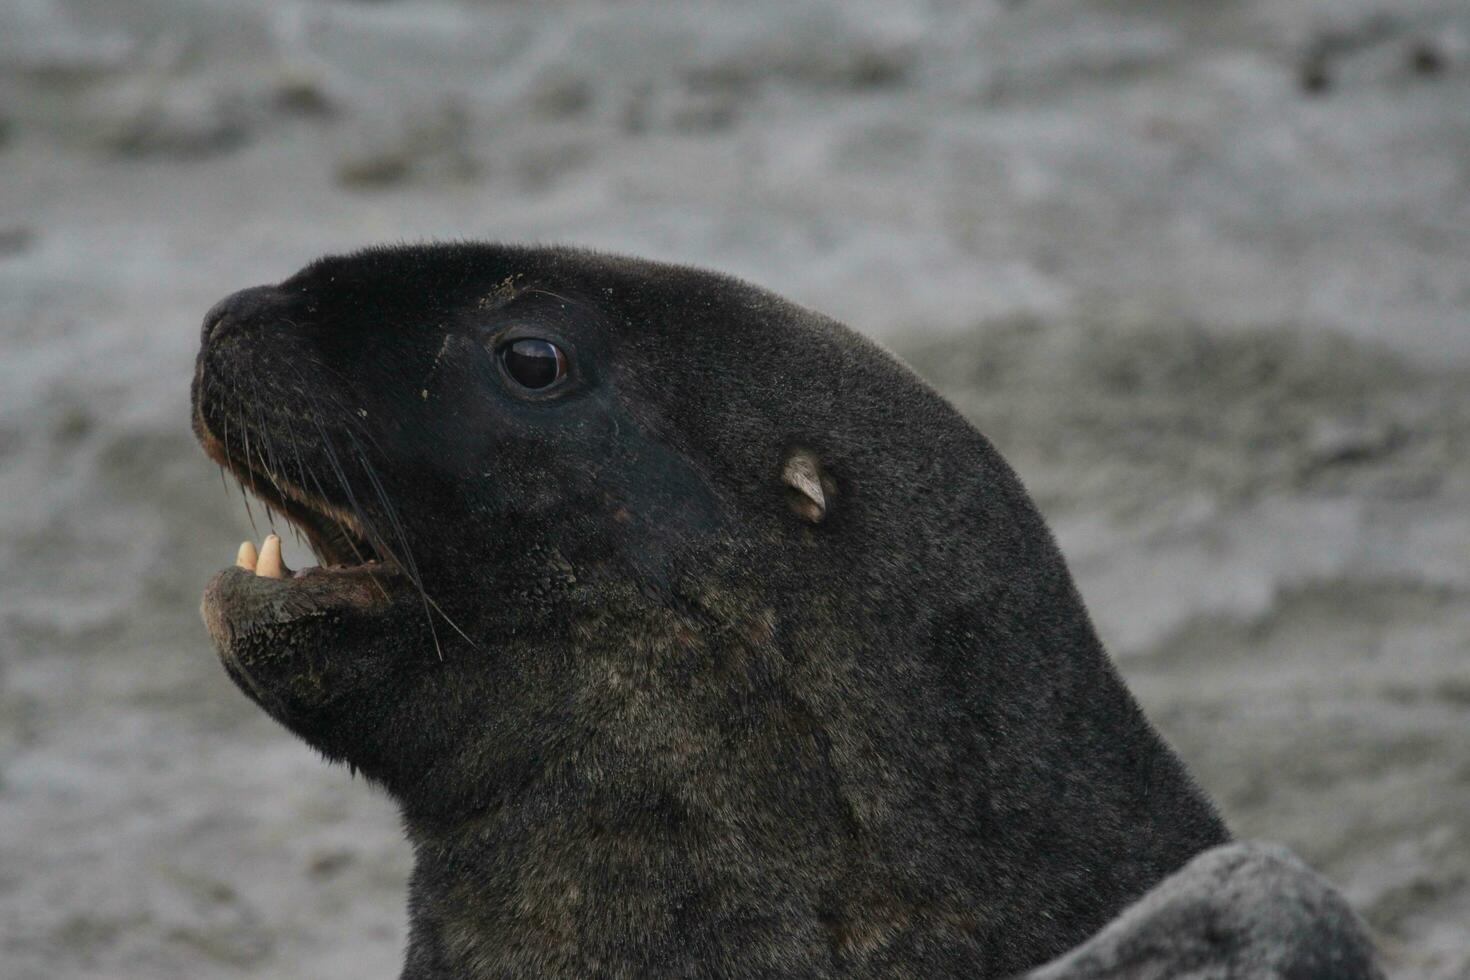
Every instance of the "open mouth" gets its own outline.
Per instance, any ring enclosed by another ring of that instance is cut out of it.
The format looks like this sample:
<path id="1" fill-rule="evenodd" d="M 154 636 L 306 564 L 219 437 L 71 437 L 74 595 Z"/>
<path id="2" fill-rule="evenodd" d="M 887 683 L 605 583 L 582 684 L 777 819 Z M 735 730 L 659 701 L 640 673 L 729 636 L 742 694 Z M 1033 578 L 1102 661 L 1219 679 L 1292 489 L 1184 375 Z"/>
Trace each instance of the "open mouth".
<path id="1" fill-rule="evenodd" d="M 324 574 L 371 573 L 374 577 L 401 573 L 395 560 L 376 544 L 356 514 L 308 492 L 292 482 L 264 472 L 235 456 L 203 423 L 197 427 L 204 452 L 233 475 L 246 490 L 263 504 L 269 513 L 278 513 L 303 536 L 320 564 L 293 571 L 282 560 L 280 536 L 271 532 L 257 549 L 252 540 L 243 542 L 236 553 L 235 566 L 264 579 L 300 579 Z"/>

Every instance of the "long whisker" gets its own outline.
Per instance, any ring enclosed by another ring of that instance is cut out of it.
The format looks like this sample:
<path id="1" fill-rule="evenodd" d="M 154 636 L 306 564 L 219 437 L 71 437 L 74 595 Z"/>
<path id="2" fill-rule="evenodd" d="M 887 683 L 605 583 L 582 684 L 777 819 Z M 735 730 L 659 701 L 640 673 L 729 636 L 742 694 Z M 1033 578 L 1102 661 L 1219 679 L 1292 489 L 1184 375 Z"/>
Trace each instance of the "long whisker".
<path id="1" fill-rule="evenodd" d="M 295 432 L 295 427 L 288 418 L 285 423 L 293 457 L 296 464 L 300 490 L 310 492 L 308 481 L 315 486 L 318 496 L 325 500 L 327 496 L 315 473 L 307 471 Z M 342 538 L 352 550 L 359 563 L 364 563 L 364 557 L 357 548 L 353 538 L 335 515 L 327 514 L 328 518 L 336 525 Z M 298 373 L 299 387 L 304 393 L 309 391 Z M 325 440 L 325 434 L 313 417 L 313 423 Z M 330 442 L 325 442 L 326 447 L 330 450 Z"/>
<path id="2" fill-rule="evenodd" d="M 405 560 L 409 569 L 410 578 L 417 586 L 426 607 L 431 606 L 465 641 L 478 650 L 478 645 L 428 594 L 424 587 L 404 529 L 397 513 L 368 457 L 349 429 L 346 434 L 353 443 L 363 468 L 402 547 Z"/>
<path id="3" fill-rule="evenodd" d="M 304 491 L 309 492 L 308 475 L 295 433 L 295 428 L 288 419 L 285 424 L 299 478 L 299 486 Z M 352 535 L 348 534 L 341 522 L 333 515 L 328 515 L 329 519 L 336 525 L 342 538 L 348 545 L 360 564 L 365 563 L 365 559 L 359 550 Z M 318 497 L 327 500 L 325 492 L 313 472 L 310 476 L 310 483 L 315 486 Z M 387 593 L 374 577 L 373 582 L 386 599 Z"/>
<path id="4" fill-rule="evenodd" d="M 377 549 L 407 572 L 411 571 L 387 546 L 381 535 L 369 520 L 354 491 L 337 452 L 335 444 L 325 428 L 317 418 L 313 416 L 311 420 L 319 435 L 327 462 L 347 498 L 348 505 L 361 528 L 368 536 L 370 541 Z M 318 490 L 325 499 L 325 494 L 318 483 Z M 352 537 L 348 535 L 349 545 Z"/>
<path id="5" fill-rule="evenodd" d="M 201 403 L 207 401 L 209 397 L 219 392 L 219 383 L 207 376 L 200 397 Z M 230 493 L 225 464 L 217 462 L 222 488 L 228 497 Z M 225 456 L 228 457 L 229 444 L 228 439 L 228 417 L 226 413 L 222 445 L 224 446 Z"/>
<path id="6" fill-rule="evenodd" d="M 273 443 L 270 437 L 270 430 L 263 419 L 261 408 L 257 402 L 254 413 L 257 427 L 256 456 L 260 463 L 265 477 L 277 491 L 284 496 L 278 476 Z M 265 505 L 272 530 L 275 530 L 274 511 L 268 501 Z"/>
<path id="7" fill-rule="evenodd" d="M 364 472 L 367 476 L 394 533 L 403 549 L 401 558 L 395 558 L 419 592 L 426 616 L 439 658 L 444 659 L 434 624 L 429 599 L 400 521 L 361 445 L 353 434 L 351 428 L 344 427 L 344 433 L 350 441 Z"/>
<path id="8" fill-rule="evenodd" d="M 299 372 L 295 372 L 298 380 L 298 389 L 312 401 L 312 414 L 308 417 L 317 431 L 337 479 L 347 492 L 356 518 L 361 527 L 373 538 L 379 537 L 371 528 L 364 515 L 353 499 L 343 471 L 337 459 L 334 444 L 319 420 L 321 414 L 319 402 Z M 287 421 L 287 429 L 300 476 L 302 489 L 307 490 L 308 472 L 305 468 L 293 425 Z M 360 564 L 365 564 L 366 560 L 357 546 L 356 537 L 348 532 L 336 515 L 328 515 L 337 527 L 342 541 L 346 543 Z M 325 500 L 329 498 L 314 472 L 309 476 L 319 498 Z M 385 599 L 389 597 L 387 591 L 376 577 L 370 577 L 375 587 Z M 393 555 L 386 549 L 380 549 L 391 559 Z"/>
<path id="9" fill-rule="evenodd" d="M 244 447 L 245 458 L 248 462 L 250 454 L 249 429 L 244 423 L 243 401 L 240 397 L 238 381 L 233 384 L 232 401 L 236 410 L 239 414 L 240 432 Z M 244 483 L 237 473 L 236 480 L 240 487 L 242 499 L 252 531 L 253 537 L 259 538 L 260 534 Z M 253 469 L 247 466 L 247 476 L 249 480 L 251 494 L 256 492 Z"/>
<path id="10" fill-rule="evenodd" d="M 315 423 L 327 449 L 328 460 L 347 496 L 349 503 L 363 528 L 370 533 L 374 546 L 398 565 L 418 592 L 424 605 L 425 615 L 439 658 L 443 659 L 442 649 L 435 629 L 426 591 L 416 567 L 409 556 L 400 558 L 377 531 L 365 518 L 330 439 L 320 423 Z M 357 453 L 361 458 L 360 448 Z"/>
<path id="11" fill-rule="evenodd" d="M 359 564 L 366 564 L 366 558 L 361 553 L 357 546 L 354 535 L 348 533 L 346 529 L 336 517 L 331 517 L 332 522 L 338 527 L 342 540 L 346 542 L 356 558 Z M 318 496 L 323 499 L 327 499 L 326 493 L 320 482 L 313 473 L 310 478 L 312 483 L 315 487 Z M 389 598 L 387 591 L 376 577 L 369 576 L 373 584 L 385 599 Z"/>
<path id="12" fill-rule="evenodd" d="M 358 439 L 359 434 L 381 452 L 381 447 L 371 432 L 350 412 L 341 411 L 334 414 L 342 421 L 342 432 L 351 443 L 351 447 L 378 499 L 396 537 L 402 548 L 401 558 L 380 539 L 382 535 L 374 534 L 374 544 L 379 547 L 400 566 L 423 594 L 422 578 L 408 543 L 406 534 L 397 513 L 386 493 L 376 471 Z M 320 405 L 314 392 L 303 384 L 303 389 L 317 410 L 312 420 L 329 451 L 329 460 L 336 469 L 336 474 L 347 492 L 357 517 L 365 529 L 373 530 L 353 496 L 339 461 L 335 457 L 335 444 L 317 420 L 321 414 Z M 351 388 L 347 379 L 327 365 L 322 365 L 321 369 L 341 382 L 343 388 Z"/>
<path id="13" fill-rule="evenodd" d="M 250 500 L 250 496 L 254 491 L 253 477 L 251 478 L 249 491 L 247 491 L 246 483 L 240 477 L 238 473 L 233 473 L 247 516 L 248 521 L 251 527 L 253 538 L 260 538 L 260 533 Z"/>

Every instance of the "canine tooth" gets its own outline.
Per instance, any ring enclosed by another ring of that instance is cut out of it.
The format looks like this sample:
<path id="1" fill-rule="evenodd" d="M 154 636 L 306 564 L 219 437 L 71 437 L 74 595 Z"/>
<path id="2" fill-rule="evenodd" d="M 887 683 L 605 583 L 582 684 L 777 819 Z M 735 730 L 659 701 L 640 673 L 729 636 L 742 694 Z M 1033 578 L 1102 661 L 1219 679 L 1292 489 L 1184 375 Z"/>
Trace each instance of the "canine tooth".
<path id="1" fill-rule="evenodd" d="M 248 571 L 255 571 L 258 558 L 254 543 L 248 540 L 241 543 L 237 552 L 236 566 Z"/>
<path id="2" fill-rule="evenodd" d="M 290 570 L 285 567 L 281 555 L 281 545 L 280 538 L 274 534 L 269 534 L 263 543 L 256 567 L 256 575 L 278 579 L 290 574 Z"/>

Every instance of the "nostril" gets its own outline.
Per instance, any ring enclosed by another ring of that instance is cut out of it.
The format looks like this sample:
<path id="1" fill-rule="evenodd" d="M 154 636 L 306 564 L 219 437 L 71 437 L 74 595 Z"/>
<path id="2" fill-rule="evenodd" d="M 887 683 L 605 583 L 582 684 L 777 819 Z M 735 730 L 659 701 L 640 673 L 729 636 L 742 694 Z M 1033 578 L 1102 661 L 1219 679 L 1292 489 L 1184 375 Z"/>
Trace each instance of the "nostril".
<path id="1" fill-rule="evenodd" d="M 215 304 L 204 316 L 201 341 L 206 344 L 216 340 L 232 325 L 245 325 L 260 318 L 261 314 L 278 305 L 283 297 L 275 286 L 258 286 L 245 289 L 232 294 Z"/>

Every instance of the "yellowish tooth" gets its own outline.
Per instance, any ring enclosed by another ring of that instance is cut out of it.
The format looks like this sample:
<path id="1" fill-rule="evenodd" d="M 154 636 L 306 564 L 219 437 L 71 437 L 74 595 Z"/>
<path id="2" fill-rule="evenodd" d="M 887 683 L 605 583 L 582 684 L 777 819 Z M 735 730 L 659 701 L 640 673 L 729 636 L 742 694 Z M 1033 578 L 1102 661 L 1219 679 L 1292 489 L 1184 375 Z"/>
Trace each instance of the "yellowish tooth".
<path id="1" fill-rule="evenodd" d="M 282 560 L 280 538 L 274 534 L 270 534 L 263 542 L 256 568 L 256 575 L 278 579 L 284 577 L 287 572 Z"/>
<path id="2" fill-rule="evenodd" d="M 257 563 L 257 552 L 253 542 L 246 540 L 240 545 L 237 552 L 236 563 L 237 567 L 250 571 L 255 571 Z"/>

